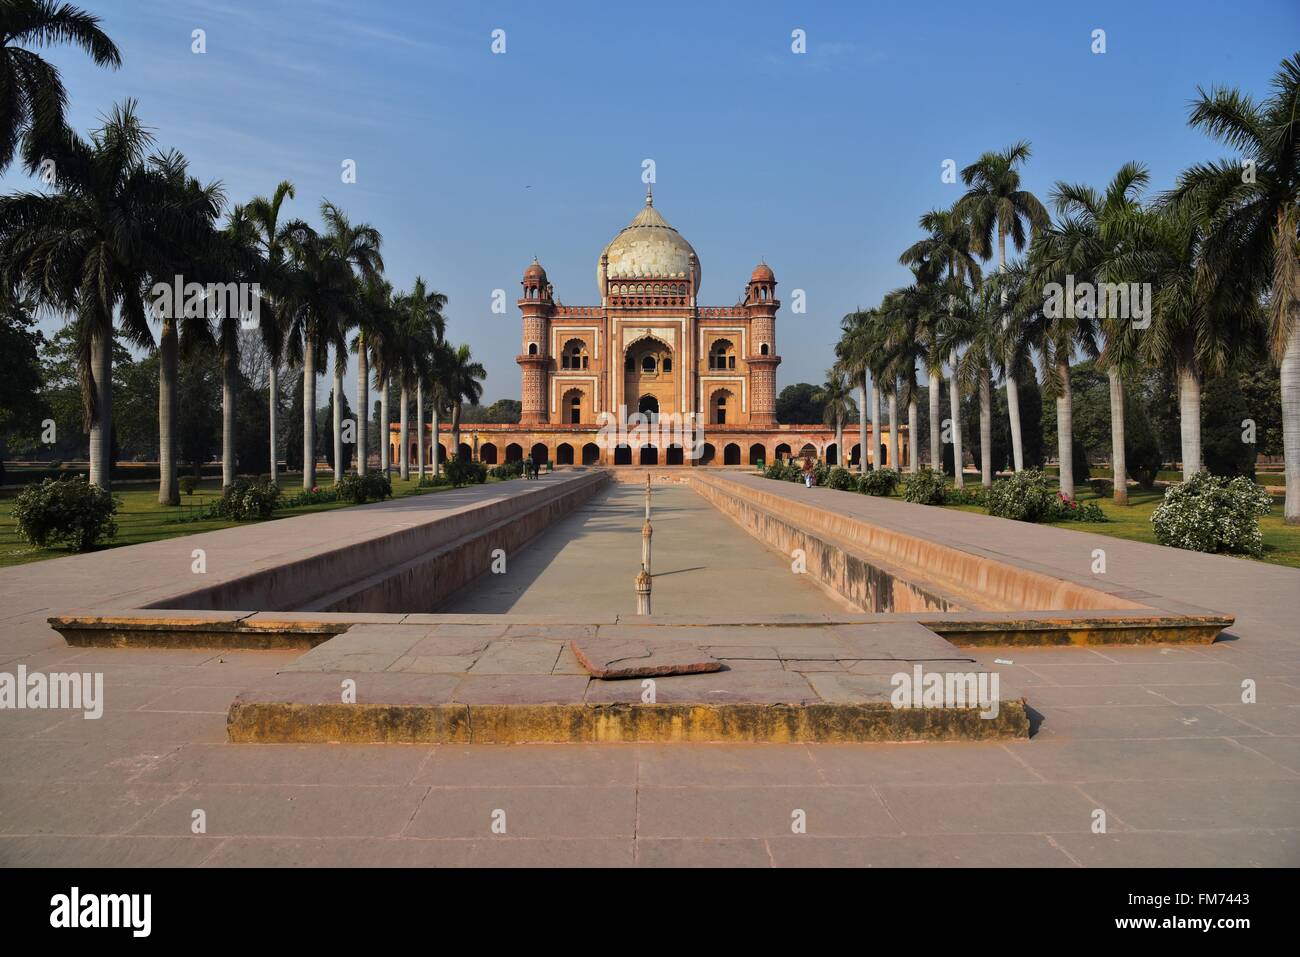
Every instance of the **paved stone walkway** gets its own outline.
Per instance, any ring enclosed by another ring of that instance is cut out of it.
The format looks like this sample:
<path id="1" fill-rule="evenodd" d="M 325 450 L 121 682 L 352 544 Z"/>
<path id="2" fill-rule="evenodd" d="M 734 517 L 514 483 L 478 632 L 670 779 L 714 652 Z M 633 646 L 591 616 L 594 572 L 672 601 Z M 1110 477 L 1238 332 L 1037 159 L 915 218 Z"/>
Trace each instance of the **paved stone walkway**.
<path id="1" fill-rule="evenodd" d="M 792 485 L 785 491 L 916 533 L 998 550 L 1063 570 L 1087 567 L 1093 547 L 1104 547 L 1115 580 L 1239 616 L 1226 639 L 1210 647 L 979 650 L 974 657 L 1029 693 L 1042 722 L 1030 740 L 998 743 L 827 745 L 234 746 L 225 742 L 225 711 L 236 691 L 269 680 L 300 653 L 71 649 L 43 622 L 46 614 L 91 604 L 127 609 L 164 595 L 194 546 L 222 556 L 292 549 L 316 536 L 398 518 L 402 511 L 457 507 L 482 495 L 513 494 L 513 483 L 213 533 L 0 571 L 0 668 L 103 672 L 108 708 L 97 722 L 68 711 L 0 711 L 0 864 L 85 865 L 377 864 L 432 865 L 582 864 L 871 865 L 1247 866 L 1300 865 L 1300 572 L 1245 560 L 1180 552 L 1071 530 L 1033 527 L 975 515 Z M 206 811 L 207 834 L 191 834 L 193 810 Z M 1254 681 L 1259 703 L 1242 704 L 1242 681 Z M 491 832 L 496 810 L 506 811 L 506 834 Z M 1092 833 L 1097 809 L 1106 811 L 1106 834 Z M 799 810 L 807 833 L 791 832 Z"/>
<path id="2" fill-rule="evenodd" d="M 754 539 L 685 485 L 659 485 L 652 490 L 653 608 L 655 614 L 758 620 L 777 615 L 815 615 L 856 610 L 805 576 L 791 574 L 788 560 Z M 506 575 L 485 575 L 437 611 L 445 613 L 603 616 L 635 614 L 636 600 L 633 583 L 641 562 L 641 531 L 644 520 L 644 487 L 616 482 L 574 514 L 560 521 L 509 559 Z"/>

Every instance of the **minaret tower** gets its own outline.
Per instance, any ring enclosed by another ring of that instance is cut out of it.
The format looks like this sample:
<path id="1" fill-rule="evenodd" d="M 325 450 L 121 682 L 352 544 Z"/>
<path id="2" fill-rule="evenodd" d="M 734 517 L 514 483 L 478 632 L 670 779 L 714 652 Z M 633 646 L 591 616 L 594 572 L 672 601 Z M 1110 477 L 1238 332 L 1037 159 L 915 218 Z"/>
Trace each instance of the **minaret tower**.
<path id="1" fill-rule="evenodd" d="M 517 304 L 522 314 L 522 351 L 516 361 L 521 367 L 521 396 L 522 412 L 520 421 L 522 425 L 548 424 L 547 386 L 551 358 L 549 354 L 550 321 L 554 308 L 552 288 L 542 267 L 535 258 L 525 271 L 521 282 L 523 293 Z"/>
<path id="2" fill-rule="evenodd" d="M 758 428 L 777 425 L 775 414 L 776 396 L 776 369 L 781 360 L 776 353 L 775 330 L 775 314 L 780 305 L 775 296 L 776 280 L 772 268 L 761 262 L 754 270 L 746 289 L 745 307 L 749 321 L 749 342 L 751 354 L 746 357 L 751 374 L 750 424 Z"/>

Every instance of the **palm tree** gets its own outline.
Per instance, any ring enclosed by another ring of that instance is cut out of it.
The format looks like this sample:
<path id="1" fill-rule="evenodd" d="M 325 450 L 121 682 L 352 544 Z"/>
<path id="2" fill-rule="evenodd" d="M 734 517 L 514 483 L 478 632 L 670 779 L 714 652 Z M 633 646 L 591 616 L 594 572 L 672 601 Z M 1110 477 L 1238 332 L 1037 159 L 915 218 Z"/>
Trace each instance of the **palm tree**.
<path id="1" fill-rule="evenodd" d="M 1150 327 L 1143 330 L 1138 349 L 1146 363 L 1172 370 L 1178 385 L 1183 472 L 1186 481 L 1201 469 L 1201 394 L 1204 375 L 1222 372 L 1235 357 L 1249 353 L 1258 330 L 1258 300 L 1248 274 L 1223 275 L 1208 267 L 1202 256 L 1213 219 L 1202 198 L 1170 196 L 1154 207 L 1130 215 L 1126 221 L 1125 251 L 1116 259 L 1119 274 L 1145 276 L 1154 286 Z"/>
<path id="2" fill-rule="evenodd" d="M 999 274 L 1006 269 L 1006 241 L 1009 236 L 1016 250 L 1022 251 L 1036 230 L 1047 225 L 1049 217 L 1043 205 L 1031 192 L 1021 189 L 1020 174 L 1017 167 L 1027 161 L 1031 154 L 1029 142 L 1021 141 L 1000 152 L 988 152 L 962 171 L 963 181 L 970 187 L 956 206 L 958 214 L 968 217 L 972 227 L 972 249 L 984 260 L 991 258 L 993 237 L 996 230 Z M 1016 369 L 1009 366 L 1006 376 L 1014 468 L 1018 473 L 1023 467 L 1023 452 Z M 981 390 L 985 387 L 987 375 L 981 379 Z"/>
<path id="3" fill-rule="evenodd" d="M 1211 224 L 1205 236 L 1204 257 L 1215 274 L 1239 276 L 1250 288 L 1270 293 L 1269 345 L 1272 356 L 1280 367 L 1286 484 L 1285 519 L 1288 524 L 1300 524 L 1300 238 L 1300 52 L 1284 60 L 1272 80 L 1273 95 L 1260 105 L 1235 90 L 1216 88 L 1207 93 L 1199 89 L 1189 122 L 1229 146 L 1238 157 L 1190 167 L 1181 177 L 1174 194 L 1193 200 Z"/>
<path id="4" fill-rule="evenodd" d="M 1130 161 L 1120 168 L 1101 195 L 1087 185 L 1058 183 L 1052 195 L 1059 214 L 1073 217 L 1080 233 L 1077 281 L 1104 283 L 1127 281 L 1117 270 L 1129 217 L 1141 208 L 1137 194 L 1146 186 L 1149 179 L 1146 168 Z M 1099 316 L 1099 329 L 1104 335 L 1105 344 L 1101 351 L 1099 365 L 1106 370 L 1109 382 L 1114 500 L 1119 506 L 1128 504 L 1124 412 L 1124 373 L 1134 365 L 1138 332 L 1134 327 L 1134 315 Z"/>
<path id="5" fill-rule="evenodd" d="M 841 322 L 842 335 L 836 346 L 837 364 L 851 380 L 860 394 L 858 406 L 859 428 L 859 473 L 865 472 L 867 468 L 868 417 L 867 400 L 870 361 L 869 351 L 872 346 L 869 335 L 868 314 L 860 310 L 844 316 Z"/>
<path id="6" fill-rule="evenodd" d="M 483 365 L 473 359 L 468 345 L 462 344 L 451 351 L 448 357 L 448 364 L 444 386 L 451 401 L 451 424 L 453 452 L 456 458 L 460 459 L 460 430 L 462 407 L 463 402 L 478 403 L 482 396 L 481 380 L 486 379 L 487 373 Z"/>
<path id="7" fill-rule="evenodd" d="M 852 397 L 854 386 L 846 370 L 837 364 L 826 372 L 826 382 L 813 394 L 813 401 L 823 405 L 823 424 L 834 427 L 837 456 L 837 464 L 843 466 L 845 459 L 844 453 L 843 428 L 845 419 L 856 412 L 856 406 Z"/>
<path id="8" fill-rule="evenodd" d="M 321 210 L 329 241 L 335 255 L 357 273 L 359 281 L 377 282 L 384 267 L 380 249 L 382 238 L 378 230 L 366 224 L 352 224 L 341 210 L 331 202 L 323 202 Z M 335 328 L 334 349 L 334 399 L 333 403 L 334 479 L 335 484 L 342 478 L 343 444 L 342 425 L 343 381 L 347 360 L 346 327 Z M 359 449 L 364 450 L 367 436 L 365 410 L 369 403 L 368 377 L 360 374 L 356 434 Z M 357 336 L 363 345 L 358 351 L 359 363 L 364 359 L 364 329 Z M 353 325 L 360 324 L 360 308 L 352 313 Z M 354 289 L 354 295 L 359 299 L 362 293 L 359 283 Z M 365 469 L 359 465 L 359 472 Z"/>
<path id="9" fill-rule="evenodd" d="M 956 356 L 960 347 L 964 349 L 954 375 L 965 387 L 978 389 L 979 406 L 981 481 L 984 488 L 991 488 L 993 477 L 992 448 L 992 399 L 993 367 L 998 358 L 1002 332 L 1000 292 L 996 276 L 978 292 L 966 290 L 964 295 L 954 297 L 955 308 L 946 322 L 940 325 L 944 351 Z"/>
<path id="10" fill-rule="evenodd" d="M 899 261 L 905 265 L 915 266 L 934 276 L 945 275 L 947 280 L 942 292 L 949 317 L 953 317 L 958 304 L 968 283 L 972 289 L 978 289 L 981 282 L 980 268 L 973 255 L 974 243 L 971 227 L 955 210 L 932 210 L 921 217 L 919 225 L 929 235 L 904 251 Z M 950 397 L 954 454 L 954 485 L 963 489 L 963 454 L 961 438 L 960 389 L 957 378 L 958 355 L 954 349 L 948 356 L 950 369 Z"/>
<path id="11" fill-rule="evenodd" d="M 143 346 L 152 344 L 145 299 L 151 277 L 165 274 L 174 254 L 158 225 L 165 212 L 159 206 L 161 189 L 158 174 L 143 162 L 152 140 L 136 116 L 134 100 L 113 109 L 112 114 L 87 142 L 68 131 L 56 155 L 60 174 L 56 193 L 48 194 L 21 193 L 0 198 L 0 254 L 6 285 L 30 296 L 47 308 L 71 314 L 77 337 L 85 423 L 90 436 L 90 482 L 107 490 L 110 486 L 112 410 L 111 361 L 116 325 L 128 339 Z"/>
<path id="12" fill-rule="evenodd" d="M 57 145 L 64 137 L 67 96 L 57 68 L 32 50 L 60 43 L 74 44 L 86 52 L 96 65 L 117 68 L 121 63 L 120 51 L 99 27 L 100 18 L 67 3 L 57 5 L 49 0 L 5 0 L 0 6 L 0 97 L 4 102 L 4 121 L 0 126 L 0 174 L 7 169 L 22 142 L 25 164 L 29 172 L 36 172 L 45 150 Z"/>
<path id="13" fill-rule="evenodd" d="M 339 256 L 336 244 L 301 220 L 286 225 L 285 249 L 289 262 L 284 284 L 284 308 L 291 361 L 301 361 L 303 376 L 303 488 L 310 491 L 316 484 L 315 420 L 316 416 L 316 378 L 318 365 L 327 358 L 329 346 L 345 341 L 344 330 L 356 324 L 360 303 L 356 290 L 357 283 L 350 264 Z M 341 463 L 341 454 L 335 458 L 336 465 Z"/>
<path id="14" fill-rule="evenodd" d="M 914 273 L 915 282 L 910 286 L 895 290 L 885 296 L 880 309 L 886 330 L 885 348 L 890 356 L 890 376 L 900 387 L 902 400 L 907 403 L 909 432 L 909 472 L 915 473 L 919 467 L 919 449 L 916 441 L 919 431 L 917 400 L 918 383 L 917 363 L 927 362 L 930 354 L 926 339 L 926 327 L 932 306 L 931 290 L 920 273 Z M 938 395 L 935 391 L 933 400 L 937 406 Z M 936 433 L 932 441 L 939 441 Z M 895 464 L 902 470 L 900 461 Z"/>
<path id="15" fill-rule="evenodd" d="M 279 367 L 285 356 L 285 341 L 287 333 L 284 314 L 280 306 L 280 292 L 284 284 L 285 232 L 280 223 L 280 213 L 285 200 L 295 198 L 295 186 L 287 180 L 280 182 L 271 198 L 256 197 L 246 205 L 245 214 L 257 232 L 267 275 L 264 280 L 260 324 L 263 341 L 268 353 L 268 395 L 270 466 L 271 481 L 278 484 L 278 405 L 280 397 L 278 379 Z"/>
<path id="16" fill-rule="evenodd" d="M 381 418 L 387 426 L 387 372 L 393 336 L 398 317 L 393 305 L 392 285 L 385 280 L 366 280 L 362 282 L 360 320 L 357 334 L 352 343 L 352 350 L 356 352 L 358 359 L 357 401 L 358 405 L 358 474 L 364 475 L 368 468 L 369 376 L 372 365 L 381 397 Z M 388 437 L 386 428 L 379 438 L 379 463 L 384 474 L 388 473 Z"/>
<path id="17" fill-rule="evenodd" d="M 187 162 L 181 154 L 174 152 L 150 158 L 150 167 L 158 174 L 162 213 L 157 225 L 168 238 L 157 245 L 171 253 L 165 268 L 155 272 L 154 281 L 172 288 L 177 275 L 189 281 L 204 282 L 222 270 L 215 265 L 225 259 L 215 224 L 224 203 L 224 195 L 218 183 L 204 187 L 189 175 Z M 207 308 L 184 309 L 175 301 L 170 310 L 163 310 L 158 344 L 159 364 L 159 504 L 171 506 L 179 505 L 175 450 L 176 440 L 175 427 L 178 347 L 182 335 L 188 345 L 207 346 L 212 342 Z"/>

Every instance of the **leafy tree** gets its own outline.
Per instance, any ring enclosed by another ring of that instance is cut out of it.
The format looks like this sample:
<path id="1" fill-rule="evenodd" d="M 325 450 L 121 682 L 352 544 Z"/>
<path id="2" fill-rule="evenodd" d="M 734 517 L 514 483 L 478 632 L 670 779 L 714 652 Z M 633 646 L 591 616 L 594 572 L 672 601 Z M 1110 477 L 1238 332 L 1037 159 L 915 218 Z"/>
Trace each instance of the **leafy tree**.
<path id="1" fill-rule="evenodd" d="M 809 383 L 797 383 L 785 387 L 778 396 L 775 413 L 778 421 L 784 424 L 822 424 L 824 411 L 824 403 L 817 401 L 816 396 L 819 390 L 817 386 Z"/>

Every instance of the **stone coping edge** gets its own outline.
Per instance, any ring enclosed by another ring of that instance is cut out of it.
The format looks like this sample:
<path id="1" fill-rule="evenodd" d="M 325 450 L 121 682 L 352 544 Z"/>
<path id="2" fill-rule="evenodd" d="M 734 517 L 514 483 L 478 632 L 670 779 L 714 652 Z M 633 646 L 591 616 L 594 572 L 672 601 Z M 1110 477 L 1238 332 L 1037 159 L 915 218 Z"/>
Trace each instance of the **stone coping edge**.
<path id="1" fill-rule="evenodd" d="M 235 743 L 402 743 L 478 744 L 688 742 L 811 743 L 1028 738 L 1031 724 L 1024 698 L 1000 702 L 998 716 L 985 720 L 976 709 L 940 708 L 896 709 L 889 703 L 782 705 L 758 704 L 541 704 L 461 705 L 314 704 L 234 701 L 227 715 L 228 739 Z"/>

